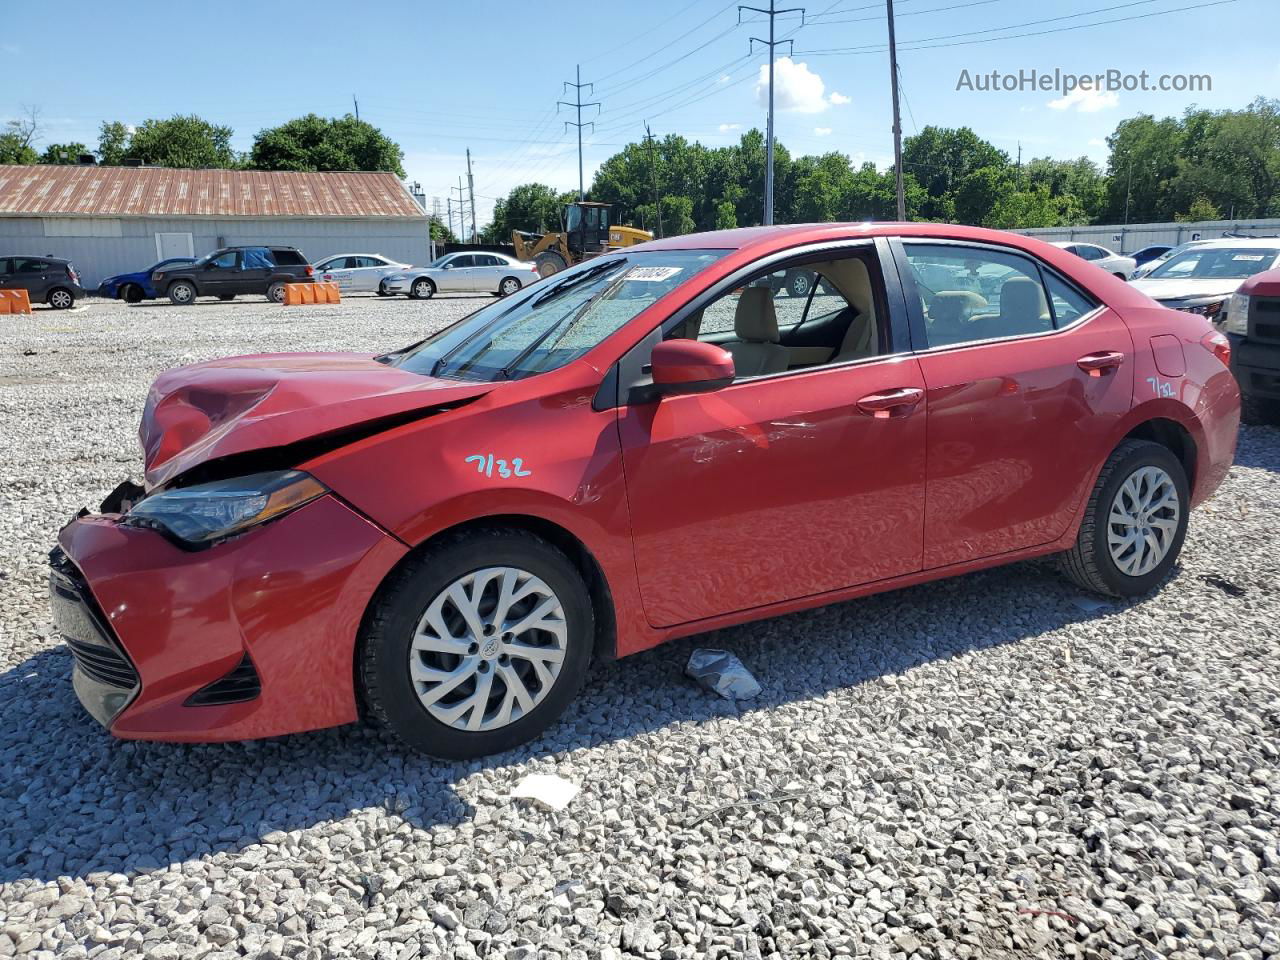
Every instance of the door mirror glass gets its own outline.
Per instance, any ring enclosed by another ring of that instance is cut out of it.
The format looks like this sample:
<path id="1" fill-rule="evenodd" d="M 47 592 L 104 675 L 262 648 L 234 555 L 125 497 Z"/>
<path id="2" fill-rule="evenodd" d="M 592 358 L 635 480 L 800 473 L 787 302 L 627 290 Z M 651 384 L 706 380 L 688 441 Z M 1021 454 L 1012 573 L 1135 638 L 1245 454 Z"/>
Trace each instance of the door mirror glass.
<path id="1" fill-rule="evenodd" d="M 654 385 L 663 394 L 682 394 L 706 392 L 725 386 L 733 381 L 735 374 L 733 358 L 729 352 L 714 344 L 685 339 L 672 339 L 657 344 L 652 351 L 651 372 Z"/>

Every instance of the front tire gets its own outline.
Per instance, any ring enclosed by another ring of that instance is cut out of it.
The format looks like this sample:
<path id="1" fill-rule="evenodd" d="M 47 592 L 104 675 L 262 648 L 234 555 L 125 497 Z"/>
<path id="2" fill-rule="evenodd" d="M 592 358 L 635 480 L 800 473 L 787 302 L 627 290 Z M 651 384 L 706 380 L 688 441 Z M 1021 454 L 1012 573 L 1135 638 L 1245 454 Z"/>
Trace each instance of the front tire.
<path id="1" fill-rule="evenodd" d="M 168 288 L 167 294 L 171 302 L 175 305 L 183 306 L 190 305 L 196 300 L 197 292 L 194 286 L 186 281 L 177 281 Z"/>
<path id="2" fill-rule="evenodd" d="M 141 287 L 136 284 L 128 284 L 125 288 L 121 296 L 128 304 L 135 304 L 141 302 L 144 298 L 144 292 Z"/>
<path id="3" fill-rule="evenodd" d="M 461 533 L 427 550 L 391 577 L 375 598 L 362 628 L 357 667 L 365 702 L 372 717 L 412 748 L 446 759 L 470 759 L 508 750 L 539 735 L 559 717 L 579 689 L 590 661 L 594 625 L 591 603 L 581 576 L 563 553 L 541 538 L 520 530 L 493 528 Z"/>
<path id="4" fill-rule="evenodd" d="M 436 290 L 434 283 L 430 279 L 424 278 L 420 278 L 411 285 L 410 297 L 414 299 L 423 300 L 429 299 L 435 294 Z"/>
<path id="5" fill-rule="evenodd" d="M 1104 464 L 1089 500 L 1075 546 L 1061 556 L 1061 564 L 1068 577 L 1083 588 L 1111 596 L 1128 597 L 1147 594 L 1168 576 L 1178 558 L 1185 537 L 1189 512 L 1189 487 L 1183 465 L 1168 448 L 1145 440 L 1126 440 L 1117 447 Z"/>

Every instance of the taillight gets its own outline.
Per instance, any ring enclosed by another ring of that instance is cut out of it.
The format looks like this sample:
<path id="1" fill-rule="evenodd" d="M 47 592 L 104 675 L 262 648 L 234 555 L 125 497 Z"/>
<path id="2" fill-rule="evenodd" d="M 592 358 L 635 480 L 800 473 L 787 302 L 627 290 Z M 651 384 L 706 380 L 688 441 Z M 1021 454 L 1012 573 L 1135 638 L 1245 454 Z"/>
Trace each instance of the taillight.
<path id="1" fill-rule="evenodd" d="M 1215 330 L 1205 335 L 1200 341 L 1203 346 L 1212 353 L 1226 366 L 1230 365 L 1231 348 L 1229 339 L 1222 333 Z"/>
<path id="2" fill-rule="evenodd" d="M 306 269 L 306 276 L 314 276 L 314 267 L 308 264 L 305 269 Z"/>

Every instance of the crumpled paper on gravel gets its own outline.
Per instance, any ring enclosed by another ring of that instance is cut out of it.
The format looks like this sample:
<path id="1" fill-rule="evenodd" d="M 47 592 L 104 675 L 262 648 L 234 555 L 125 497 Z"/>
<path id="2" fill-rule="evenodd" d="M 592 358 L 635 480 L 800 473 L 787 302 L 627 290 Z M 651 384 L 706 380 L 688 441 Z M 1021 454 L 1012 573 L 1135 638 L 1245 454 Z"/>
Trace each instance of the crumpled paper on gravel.
<path id="1" fill-rule="evenodd" d="M 704 648 L 692 650 L 685 672 L 703 687 L 729 700 L 745 700 L 754 698 L 761 693 L 761 687 L 750 672 L 734 654 L 724 650 Z"/>

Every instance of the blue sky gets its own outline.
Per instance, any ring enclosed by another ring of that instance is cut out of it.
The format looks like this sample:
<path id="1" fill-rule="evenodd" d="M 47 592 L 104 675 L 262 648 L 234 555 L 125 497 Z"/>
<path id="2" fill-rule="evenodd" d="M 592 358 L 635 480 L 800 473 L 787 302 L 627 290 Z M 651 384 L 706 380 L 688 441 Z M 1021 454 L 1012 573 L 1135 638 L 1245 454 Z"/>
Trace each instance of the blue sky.
<path id="1" fill-rule="evenodd" d="M 577 187 L 576 137 L 554 110 L 578 62 L 602 106 L 584 149 L 587 183 L 596 164 L 642 133 L 645 119 L 659 136 L 674 132 L 710 145 L 726 144 L 765 119 L 760 71 L 768 61 L 758 43 L 751 54 L 747 38 L 768 36 L 763 22 L 737 24 L 736 4 L 713 0 L 615 0 L 591 4 L 344 2 L 317 0 L 306 5 L 225 0 L 211 7 L 135 0 L 125 4 L 61 0 L 56 44 L 48 41 L 50 11 L 39 4 L 5 4 L 0 119 L 16 116 L 28 105 L 40 108 L 44 142 L 78 140 L 94 145 L 101 120 L 139 121 L 191 111 L 236 129 L 235 147 L 247 150 L 257 130 L 307 112 L 340 116 L 359 98 L 360 114 L 403 145 L 409 177 L 442 202 L 465 169 L 464 148 L 471 147 L 480 223 L 485 221 L 495 199 L 517 184 L 536 179 L 566 189 Z M 1024 156 L 1106 158 L 1105 138 L 1120 120 L 1139 112 L 1176 115 L 1190 105 L 1237 109 L 1258 95 L 1280 95 L 1280 1 L 1238 0 L 1205 7 L 1206 0 L 895 0 L 906 136 L 927 124 L 970 127 L 1014 156 L 1021 141 Z M 805 27 L 796 16 L 778 19 L 778 36 L 794 35 L 794 55 L 778 65 L 777 138 L 796 154 L 838 151 L 885 166 L 893 158 L 883 0 L 809 0 Z M 982 92 L 955 89 L 961 74 L 1057 69 L 1081 75 L 1107 71 L 1211 75 L 1212 91 L 1064 95 L 1046 91 Z M 1130 17 L 1139 18 L 1080 29 L 1067 28 Z"/>

